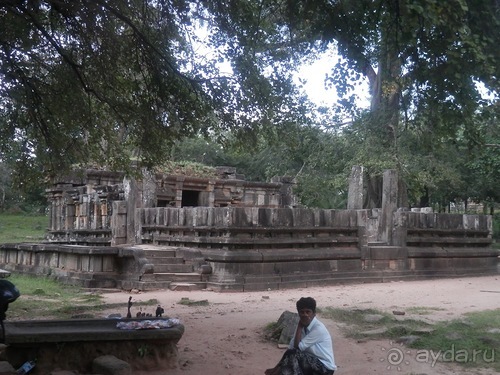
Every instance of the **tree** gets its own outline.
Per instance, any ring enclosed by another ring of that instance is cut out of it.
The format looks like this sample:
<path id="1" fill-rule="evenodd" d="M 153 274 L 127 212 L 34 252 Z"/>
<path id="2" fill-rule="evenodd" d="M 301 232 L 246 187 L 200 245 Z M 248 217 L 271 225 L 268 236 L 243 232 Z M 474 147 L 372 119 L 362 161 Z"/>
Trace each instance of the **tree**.
<path id="1" fill-rule="evenodd" d="M 205 163 L 212 166 L 228 165 L 236 167 L 238 174 L 243 174 L 247 180 L 269 182 L 273 177 L 282 176 L 292 177 L 296 183 L 294 190 L 302 206 L 326 208 L 345 208 L 347 197 L 347 178 L 350 172 L 350 163 L 354 151 L 343 135 L 325 131 L 317 127 L 309 126 L 290 125 L 286 129 L 274 129 L 261 134 L 254 145 L 242 144 L 238 138 L 228 136 L 223 149 L 215 144 L 199 139 L 188 139 L 177 142 L 172 153 L 172 159 Z"/>
<path id="2" fill-rule="evenodd" d="M 464 178 L 468 189 L 464 196 L 478 202 L 482 203 L 486 213 L 494 214 L 495 202 L 500 202 L 500 192 L 497 187 L 500 185 L 500 128 L 498 125 L 498 111 L 500 107 L 496 106 L 492 106 L 487 109 L 492 114 L 489 116 L 478 116 L 476 119 L 476 125 L 481 135 L 482 139 L 480 143 L 481 147 L 471 149 L 466 147 L 466 145 L 461 145 L 462 155 L 467 155 L 462 165 Z"/>
<path id="3" fill-rule="evenodd" d="M 249 2 L 243 0 L 230 2 L 208 1 L 212 12 L 218 19 L 229 18 L 223 25 L 228 37 L 236 38 L 248 51 L 245 55 L 248 60 L 255 61 L 254 55 L 265 61 L 277 59 L 281 62 L 297 61 L 334 45 L 343 58 L 337 63 L 332 63 L 332 72 L 326 83 L 334 86 L 342 96 L 341 103 L 351 107 L 354 102 L 354 86 L 352 82 L 363 77 L 368 80 L 371 91 L 371 109 L 358 121 L 364 128 L 353 131 L 365 133 L 362 138 L 364 149 L 361 154 L 371 154 L 373 166 L 396 168 L 405 173 L 406 152 L 403 148 L 404 138 L 407 134 L 423 143 L 431 143 L 436 150 L 461 134 L 472 144 L 480 142 L 480 135 L 474 119 L 486 104 L 481 91 L 488 90 L 494 98 L 498 98 L 499 56 L 500 4 L 494 0 L 477 1 L 469 0 L 438 1 L 434 0 L 338 0 L 334 1 L 316 0 L 290 2 L 274 1 Z"/>
<path id="4" fill-rule="evenodd" d="M 157 165 L 168 156 L 169 147 L 176 138 L 201 133 L 217 135 L 217 130 L 237 128 L 246 133 L 272 121 L 287 121 L 293 111 L 291 107 L 301 104 L 289 95 L 282 95 L 290 86 L 286 81 L 274 86 L 257 75 L 247 74 L 247 82 L 239 82 L 237 76 L 221 76 L 217 66 L 221 57 L 204 60 L 194 49 L 202 44 L 195 30 L 200 28 L 200 20 L 207 19 L 207 14 L 195 1 L 101 0 L 48 0 L 42 1 L 0 0 L 0 156 L 8 152 L 12 141 L 19 145 L 18 169 L 39 170 L 49 176 L 77 163 L 129 170 L 131 157 L 147 166 Z M 212 51 L 217 55 L 217 48 L 230 48 L 227 42 L 211 37 Z M 283 105 L 282 110 L 276 110 L 278 101 Z M 233 45 L 235 52 L 241 47 Z"/>
<path id="5" fill-rule="evenodd" d="M 406 165 L 412 160 L 407 143 L 413 139 L 429 147 L 436 159 L 459 134 L 471 144 L 482 142 L 475 119 L 485 104 L 480 91 L 483 86 L 498 99 L 499 7 L 497 0 L 355 0 L 318 0 L 296 1 L 266 0 L 207 0 L 201 1 L 173 0 L 48 0 L 42 1 L 0 0 L 0 157 L 11 156 L 18 172 L 25 168 L 49 176 L 75 163 L 95 163 L 100 167 L 129 169 L 131 157 L 150 167 L 169 157 L 170 144 L 177 139 L 195 134 L 205 134 L 217 140 L 235 139 L 244 144 L 280 137 L 294 127 L 318 122 L 315 110 L 296 90 L 292 75 L 298 65 L 333 45 L 343 58 L 337 63 L 332 63 L 332 73 L 325 84 L 334 85 L 342 97 L 339 103 L 349 110 L 354 102 L 353 79 L 364 77 L 370 84 L 372 98 L 370 111 L 355 121 L 348 136 L 361 142 L 351 159 L 360 161 L 375 157 L 371 164 L 374 174 L 381 168 L 397 168 L 408 176 L 419 176 Z M 221 64 L 231 67 L 221 74 Z"/>

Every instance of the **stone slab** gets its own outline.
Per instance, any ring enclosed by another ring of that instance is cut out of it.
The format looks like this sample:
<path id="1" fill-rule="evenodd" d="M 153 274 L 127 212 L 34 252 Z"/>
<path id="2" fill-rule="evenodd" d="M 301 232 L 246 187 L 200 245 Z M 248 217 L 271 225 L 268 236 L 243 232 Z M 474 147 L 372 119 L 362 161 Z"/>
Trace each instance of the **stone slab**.
<path id="1" fill-rule="evenodd" d="M 179 340 L 184 332 L 184 325 L 177 325 L 170 328 L 162 329 L 124 330 L 116 328 L 116 324 L 121 320 L 117 319 L 74 319 L 72 320 L 44 320 L 22 321 L 6 321 L 5 325 L 6 337 L 5 342 L 10 345 L 27 344 L 52 343 L 94 341 L 111 341 L 157 339 Z M 169 318 L 134 318 L 133 321 L 150 320 L 164 320 Z M 131 319 L 122 319 L 122 321 L 128 321 Z"/>

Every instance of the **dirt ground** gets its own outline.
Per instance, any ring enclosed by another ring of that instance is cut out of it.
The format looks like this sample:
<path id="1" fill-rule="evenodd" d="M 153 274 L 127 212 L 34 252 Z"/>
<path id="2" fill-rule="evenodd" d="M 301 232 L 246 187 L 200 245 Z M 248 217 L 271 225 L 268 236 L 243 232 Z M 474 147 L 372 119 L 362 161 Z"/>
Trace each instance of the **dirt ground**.
<path id="1" fill-rule="evenodd" d="M 145 306 L 140 303 L 155 298 L 163 305 L 166 316 L 179 319 L 185 327 L 185 332 L 178 344 L 179 362 L 177 368 L 169 370 L 142 372 L 136 375 L 251 375 L 264 374 L 265 369 L 272 367 L 278 362 L 284 350 L 263 339 L 263 330 L 267 324 L 277 321 L 284 310 L 295 311 L 295 301 L 302 296 L 310 296 L 316 299 L 319 308 L 329 307 L 373 309 L 389 312 L 394 310 L 405 311 L 414 307 L 428 308 L 426 315 L 417 315 L 407 312 L 404 318 L 417 318 L 429 321 L 448 320 L 459 317 L 467 312 L 500 308 L 500 276 L 483 277 L 331 286 L 289 290 L 276 290 L 236 293 L 219 293 L 211 291 L 156 291 L 133 294 L 123 292 L 105 294 L 106 303 L 126 302 L 130 294 L 133 298 L 132 316 L 142 307 L 143 311 L 154 313 L 155 306 Z M 321 317 L 320 312 L 318 316 L 328 328 L 334 341 L 334 353 L 338 368 L 336 374 L 349 375 L 386 374 L 439 375 L 463 374 L 492 375 L 498 373 L 492 370 L 476 370 L 464 369 L 451 361 L 445 363 L 433 361 L 431 355 L 426 362 L 425 357 L 417 356 L 415 351 L 388 340 L 360 341 L 343 337 L 341 323 Z M 187 306 L 178 303 L 183 297 L 195 301 L 208 300 L 209 306 Z"/>

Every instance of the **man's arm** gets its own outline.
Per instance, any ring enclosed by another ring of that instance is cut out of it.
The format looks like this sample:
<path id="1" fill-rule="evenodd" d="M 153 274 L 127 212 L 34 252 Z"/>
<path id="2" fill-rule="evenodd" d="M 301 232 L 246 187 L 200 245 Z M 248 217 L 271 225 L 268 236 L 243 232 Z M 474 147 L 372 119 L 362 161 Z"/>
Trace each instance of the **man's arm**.
<path id="1" fill-rule="evenodd" d="M 302 326 L 299 320 L 296 331 L 294 341 L 294 348 L 297 349 L 298 349 L 300 341 L 301 341 L 302 337 Z"/>

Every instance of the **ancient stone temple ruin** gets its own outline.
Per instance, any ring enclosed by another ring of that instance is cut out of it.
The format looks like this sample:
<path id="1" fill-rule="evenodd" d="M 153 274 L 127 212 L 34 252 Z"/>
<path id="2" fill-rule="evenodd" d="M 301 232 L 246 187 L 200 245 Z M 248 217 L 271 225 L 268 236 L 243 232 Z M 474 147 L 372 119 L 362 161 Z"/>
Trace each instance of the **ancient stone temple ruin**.
<path id="1" fill-rule="evenodd" d="M 162 288 L 183 290 L 207 288 L 218 291 L 236 291 L 292 288 L 352 282 L 379 282 L 393 280 L 494 274 L 498 273 L 498 251 L 492 248 L 492 217 L 484 215 L 438 214 L 428 209 L 410 210 L 402 206 L 396 171 L 386 171 L 383 178 L 381 207 L 363 209 L 363 180 L 358 168 L 352 171 L 348 210 L 301 208 L 293 194 L 293 178 L 277 178 L 267 183 L 247 181 L 232 168 L 220 168 L 218 177 L 204 178 L 143 172 L 141 178 L 129 178 L 122 173 L 97 170 L 76 171 L 73 175 L 54 180 L 47 192 L 50 203 L 50 223 L 45 242 L 0 245 L 0 267 L 12 271 L 50 275 L 64 281 L 91 287 L 107 287 L 144 290 Z"/>

